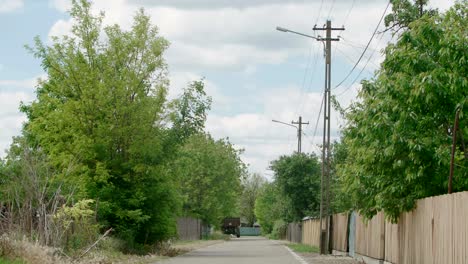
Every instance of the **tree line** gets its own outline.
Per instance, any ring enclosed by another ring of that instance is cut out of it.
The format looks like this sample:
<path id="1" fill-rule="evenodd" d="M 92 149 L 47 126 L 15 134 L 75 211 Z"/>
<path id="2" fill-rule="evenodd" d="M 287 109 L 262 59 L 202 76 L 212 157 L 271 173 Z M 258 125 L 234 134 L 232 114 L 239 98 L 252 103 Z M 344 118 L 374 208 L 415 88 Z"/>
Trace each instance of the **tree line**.
<path id="1" fill-rule="evenodd" d="M 170 85 L 164 54 L 170 43 L 160 35 L 158 28 L 150 23 L 150 18 L 141 10 L 135 14 L 131 28 L 125 31 L 117 25 L 103 26 L 104 13 L 92 15 L 90 1 L 74 1 L 70 13 L 73 24 L 70 34 L 62 37 L 53 37 L 51 44 L 46 45 L 36 36 L 34 46 L 27 48 L 40 62 L 47 77 L 38 82 L 35 100 L 29 104 L 22 104 L 20 110 L 28 116 L 20 136 L 15 137 L 6 157 L 0 162 L 1 227 L 4 232 L 18 232 L 45 244 L 72 250 L 81 248 L 96 239 L 99 234 L 111 229 L 114 236 L 124 241 L 126 250 L 141 250 L 176 236 L 176 217 L 191 216 L 199 218 L 209 225 L 218 226 L 224 217 L 238 214 L 238 195 L 241 191 L 241 182 L 246 176 L 246 166 L 240 159 L 241 152 L 226 139 L 216 140 L 203 129 L 212 100 L 205 92 L 203 80 L 190 82 L 177 99 L 169 100 L 167 96 Z"/>
<path id="2" fill-rule="evenodd" d="M 371 79 L 363 81 L 356 100 L 346 109 L 341 108 L 334 97 L 334 105 L 345 120 L 345 125 L 341 127 L 340 138 L 332 147 L 331 171 L 332 175 L 332 212 L 356 211 L 369 219 L 381 210 L 389 220 L 396 221 L 401 213 L 413 209 L 418 199 L 447 193 L 452 149 L 454 143 L 454 159 L 453 192 L 468 190 L 468 152 L 467 148 L 468 124 L 465 114 L 468 102 L 468 5 L 466 0 L 458 1 L 444 13 L 426 7 L 428 1 L 392 0 L 392 13 L 385 17 L 386 31 L 391 32 L 396 40 L 390 43 L 383 51 L 385 58 Z M 274 172 L 273 182 L 265 185 L 256 203 L 255 211 L 264 231 L 276 234 L 284 223 L 300 220 L 304 216 L 318 216 L 317 204 L 320 191 L 317 187 L 320 178 L 318 169 L 320 162 L 316 157 L 295 153 L 272 162 L 271 168 Z M 454 125 L 456 112 L 459 112 L 459 125 L 457 130 Z M 454 133 L 457 139 L 453 143 Z"/>

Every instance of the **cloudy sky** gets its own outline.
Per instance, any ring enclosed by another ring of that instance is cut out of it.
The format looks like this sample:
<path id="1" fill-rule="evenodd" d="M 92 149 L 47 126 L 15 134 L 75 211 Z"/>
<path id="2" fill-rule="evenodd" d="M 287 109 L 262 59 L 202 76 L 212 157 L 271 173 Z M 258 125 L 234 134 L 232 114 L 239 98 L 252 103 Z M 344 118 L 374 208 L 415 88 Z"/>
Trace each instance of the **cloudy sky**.
<path id="1" fill-rule="evenodd" d="M 170 41 L 171 45 L 165 56 L 170 68 L 171 89 L 170 94 L 174 98 L 189 81 L 204 77 L 207 84 L 207 91 L 213 98 L 213 105 L 207 121 L 207 130 L 216 138 L 228 137 L 237 147 L 245 149 L 242 159 L 250 166 L 250 170 L 270 177 L 269 162 L 284 154 L 291 154 L 297 147 L 295 128 L 270 121 L 274 119 L 289 123 L 300 115 L 311 124 L 305 126 L 302 150 L 306 152 L 317 152 L 322 136 L 322 119 L 318 119 L 322 100 L 324 77 L 323 47 L 320 42 L 293 34 L 276 31 L 276 25 L 311 35 L 324 33 L 312 31 L 314 25 L 321 27 L 327 20 L 331 20 L 333 26 L 344 26 L 347 30 L 333 34 L 340 37 L 340 41 L 332 43 L 332 92 L 345 107 L 356 97 L 360 79 L 370 78 L 382 60 L 381 49 L 392 39 L 390 34 L 376 34 L 357 67 L 341 85 L 335 88 L 348 74 L 362 54 L 387 6 L 387 1 L 383 0 L 138 0 L 94 0 L 93 10 L 106 12 L 105 24 L 117 24 L 129 29 L 133 15 L 142 6 L 160 29 L 160 34 Z M 39 36 L 46 44 L 52 36 L 60 36 L 69 32 L 71 24 L 67 11 L 70 6 L 70 0 L 0 0 L 0 26 L 2 37 L 0 44 L 0 157 L 4 156 L 13 136 L 18 135 L 25 118 L 18 110 L 20 102 L 29 102 L 35 99 L 34 89 L 37 78 L 44 75 L 39 61 L 26 51 L 24 44 L 32 44 L 34 36 Z M 336 113 L 332 113 L 332 136 L 337 139 L 342 122 Z M 454 0 L 430 0 L 430 6 L 444 10 L 453 5 Z"/>

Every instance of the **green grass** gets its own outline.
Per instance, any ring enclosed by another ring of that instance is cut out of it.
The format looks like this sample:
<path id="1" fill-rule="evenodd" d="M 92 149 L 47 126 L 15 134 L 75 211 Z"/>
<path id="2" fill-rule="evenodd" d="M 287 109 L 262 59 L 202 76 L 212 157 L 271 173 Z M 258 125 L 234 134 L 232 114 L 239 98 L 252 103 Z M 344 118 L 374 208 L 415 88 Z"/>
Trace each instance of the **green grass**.
<path id="1" fill-rule="evenodd" d="M 318 247 L 302 244 L 291 243 L 286 245 L 294 251 L 300 253 L 318 253 L 319 251 Z"/>
<path id="2" fill-rule="evenodd" d="M 2 257 L 0 257 L 0 264 L 25 264 L 25 262 L 21 260 L 9 260 Z"/>

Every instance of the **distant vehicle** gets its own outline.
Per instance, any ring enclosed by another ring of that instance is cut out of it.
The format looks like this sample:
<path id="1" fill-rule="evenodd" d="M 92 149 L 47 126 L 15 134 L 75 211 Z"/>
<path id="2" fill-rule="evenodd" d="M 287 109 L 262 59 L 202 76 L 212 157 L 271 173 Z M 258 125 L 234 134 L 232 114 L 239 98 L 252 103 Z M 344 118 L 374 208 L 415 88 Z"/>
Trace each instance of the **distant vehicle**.
<path id="1" fill-rule="evenodd" d="M 223 220 L 222 227 L 223 233 L 226 234 L 236 235 L 236 237 L 240 237 L 240 227 L 241 223 L 240 218 L 226 218 Z"/>

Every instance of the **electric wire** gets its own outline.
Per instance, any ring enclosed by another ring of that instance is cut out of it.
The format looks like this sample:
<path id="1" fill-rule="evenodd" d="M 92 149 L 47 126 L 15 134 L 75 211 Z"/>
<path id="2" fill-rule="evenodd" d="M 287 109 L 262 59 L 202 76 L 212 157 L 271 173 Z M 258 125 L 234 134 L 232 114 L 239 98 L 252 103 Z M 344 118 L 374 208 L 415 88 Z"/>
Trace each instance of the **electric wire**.
<path id="1" fill-rule="evenodd" d="M 376 34 L 379 27 L 390 5 L 390 1 L 389 1 L 378 23 L 375 29 L 364 50 L 358 60 L 354 65 L 350 71 L 346 76 L 339 84 L 334 87 L 335 88 L 339 87 L 342 83 L 346 81 L 355 69 L 360 62 L 368 48 L 373 39 Z"/>
<path id="2" fill-rule="evenodd" d="M 336 97 L 339 97 L 346 93 L 356 82 L 359 78 L 363 72 L 366 68 L 370 61 L 373 65 L 375 63 L 371 62 L 371 60 L 373 57 L 376 51 L 376 49 L 375 48 L 368 58 L 367 62 L 366 63 L 359 73 L 355 78 L 351 84 L 346 88 L 338 94 L 337 93 Z M 381 35 L 377 44 L 377 46 L 379 45 L 383 38 L 385 34 L 385 32 L 383 33 L 381 33 Z M 393 40 L 393 35 L 392 38 Z"/>

